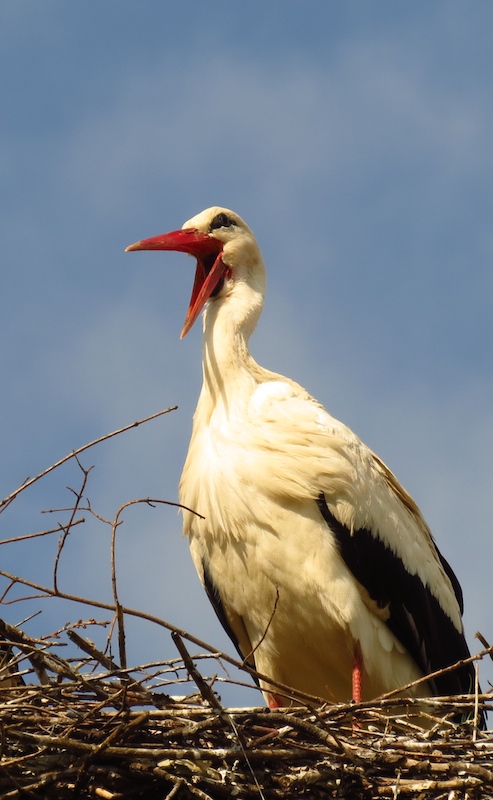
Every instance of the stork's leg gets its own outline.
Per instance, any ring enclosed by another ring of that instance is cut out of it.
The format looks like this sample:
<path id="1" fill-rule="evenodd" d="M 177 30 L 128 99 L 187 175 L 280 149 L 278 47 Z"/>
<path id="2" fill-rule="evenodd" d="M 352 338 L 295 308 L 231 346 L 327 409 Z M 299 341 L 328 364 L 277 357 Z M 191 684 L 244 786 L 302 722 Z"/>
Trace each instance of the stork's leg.
<path id="1" fill-rule="evenodd" d="M 269 692 L 268 699 L 268 704 L 269 708 L 273 710 L 284 706 L 283 699 L 279 696 Z"/>
<path id="2" fill-rule="evenodd" d="M 362 700 L 362 682 L 363 662 L 362 655 L 359 643 L 356 643 L 354 650 L 352 673 L 352 698 L 355 703 L 360 703 Z"/>

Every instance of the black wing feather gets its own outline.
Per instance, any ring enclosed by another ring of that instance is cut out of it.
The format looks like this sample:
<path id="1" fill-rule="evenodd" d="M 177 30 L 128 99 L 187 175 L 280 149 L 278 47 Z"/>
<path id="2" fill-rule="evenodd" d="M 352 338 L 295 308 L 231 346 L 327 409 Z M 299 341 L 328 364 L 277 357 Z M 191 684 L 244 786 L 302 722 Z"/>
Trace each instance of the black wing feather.
<path id="1" fill-rule="evenodd" d="M 317 501 L 320 511 L 338 544 L 341 555 L 349 569 L 379 607 L 388 609 L 390 615 L 386 623 L 392 632 L 407 650 L 423 673 L 427 674 L 444 668 L 469 657 L 470 653 L 464 635 L 458 631 L 435 597 L 423 583 L 417 574 L 413 575 L 408 572 L 401 560 L 383 541 L 365 528 L 352 532 L 333 515 L 322 493 Z M 473 664 L 467 664 L 436 678 L 430 682 L 433 692 L 438 695 L 452 695 L 472 692 L 474 686 L 475 676 Z M 462 593 L 457 579 L 450 567 L 437 550 L 437 555 L 450 579 L 462 611 Z"/>

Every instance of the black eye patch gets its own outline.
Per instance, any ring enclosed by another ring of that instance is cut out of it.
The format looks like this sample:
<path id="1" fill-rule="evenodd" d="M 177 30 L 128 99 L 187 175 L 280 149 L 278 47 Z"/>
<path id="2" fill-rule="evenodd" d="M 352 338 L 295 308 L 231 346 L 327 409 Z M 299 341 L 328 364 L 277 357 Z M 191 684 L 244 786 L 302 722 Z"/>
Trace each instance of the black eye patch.
<path id="1" fill-rule="evenodd" d="M 228 227 L 235 226 L 236 222 L 232 219 L 225 213 L 221 212 L 215 216 L 210 225 L 210 231 L 224 227 Z"/>

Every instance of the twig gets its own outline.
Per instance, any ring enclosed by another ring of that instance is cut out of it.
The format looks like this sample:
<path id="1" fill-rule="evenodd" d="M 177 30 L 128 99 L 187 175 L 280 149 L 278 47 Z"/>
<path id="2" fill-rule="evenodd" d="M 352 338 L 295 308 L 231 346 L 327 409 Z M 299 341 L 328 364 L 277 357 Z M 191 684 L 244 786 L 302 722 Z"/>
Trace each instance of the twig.
<path id="1" fill-rule="evenodd" d="M 117 584 L 116 557 L 115 549 L 116 545 L 116 533 L 120 524 L 119 517 L 121 513 L 127 504 L 119 509 L 112 525 L 111 544 L 111 579 L 113 596 L 116 610 L 115 612 L 117 625 L 120 662 L 123 669 L 127 669 L 127 662 L 125 642 L 125 631 L 124 616 L 118 594 Z"/>
<path id="2" fill-rule="evenodd" d="M 0 540 L 0 545 L 15 543 L 49 535 L 53 533 L 59 533 L 63 530 L 63 526 L 59 525 L 55 528 L 28 534 L 13 537 L 6 539 Z M 76 526 L 85 522 L 85 518 L 79 518 L 78 520 L 74 520 L 70 523 L 72 528 Z"/>
<path id="3" fill-rule="evenodd" d="M 0 502 L 0 511 L 24 490 L 40 479 L 65 463 L 91 447 L 138 426 L 161 416 L 172 411 L 177 410 L 178 406 L 173 406 L 130 424 L 103 436 L 98 438 L 68 454 L 34 477 L 25 481 L 21 486 Z"/>
<path id="4" fill-rule="evenodd" d="M 276 612 L 279 599 L 279 589 L 276 585 L 276 595 L 273 607 L 271 614 L 264 631 L 260 639 L 244 659 L 244 663 L 248 663 L 262 643 L 264 641 L 270 627 L 274 618 Z"/>
<path id="5" fill-rule="evenodd" d="M 127 668 L 127 662 L 125 640 L 125 629 L 123 609 L 119 599 L 117 583 L 116 552 L 116 535 L 118 528 L 123 521 L 119 519 L 124 510 L 134 505 L 144 503 L 152 507 L 156 504 L 161 504 L 172 505 L 183 508 L 180 504 L 173 503 L 169 501 L 147 498 L 128 501 L 119 508 L 112 524 L 111 547 L 111 554 L 110 558 L 111 566 L 111 579 L 118 633 L 118 641 L 120 661 L 123 669 Z M 202 518 L 203 517 L 190 509 L 186 509 Z"/>
<path id="6" fill-rule="evenodd" d="M 171 631 L 171 637 L 181 656 L 185 667 L 188 673 L 196 685 L 203 699 L 224 717 L 225 714 L 224 708 L 214 693 L 209 685 L 204 679 L 196 667 L 180 635 L 177 631 Z"/>
<path id="7" fill-rule="evenodd" d="M 58 571 L 59 561 L 63 547 L 70 532 L 84 492 L 86 487 L 89 474 L 92 468 L 86 469 L 82 466 L 76 454 L 74 456 L 76 461 L 83 474 L 83 478 L 81 487 L 78 493 L 74 493 L 76 497 L 76 501 L 71 511 L 70 518 L 66 526 L 63 526 L 63 533 L 58 544 L 58 547 L 54 562 L 53 579 L 54 590 L 56 594 L 58 590 Z"/>
<path id="8" fill-rule="evenodd" d="M 490 647 L 489 643 L 483 635 L 479 632 L 479 631 L 475 633 L 475 638 L 476 638 L 480 641 L 484 648 L 490 650 L 489 654 L 491 659 L 493 660 L 493 648 Z"/>
<path id="9" fill-rule="evenodd" d="M 77 634 L 74 630 L 70 629 L 66 630 L 67 635 L 74 644 L 89 655 L 106 669 L 110 671 L 119 671 L 120 667 L 110 658 L 97 649 L 93 643 Z"/>
<path id="10" fill-rule="evenodd" d="M 378 699 L 383 700 L 393 697 L 399 694 L 405 693 L 421 684 L 455 670 L 463 666 L 480 660 L 487 655 L 493 656 L 493 644 L 478 653 L 467 658 L 461 660 L 449 666 L 445 667 L 423 676 L 401 687 L 381 695 Z"/>

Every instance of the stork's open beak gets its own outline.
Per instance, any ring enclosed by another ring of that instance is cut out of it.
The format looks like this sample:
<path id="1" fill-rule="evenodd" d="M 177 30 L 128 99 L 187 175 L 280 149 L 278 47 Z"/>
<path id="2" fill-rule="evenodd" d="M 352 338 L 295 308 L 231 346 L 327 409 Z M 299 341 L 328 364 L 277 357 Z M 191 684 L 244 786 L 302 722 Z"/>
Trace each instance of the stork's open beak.
<path id="1" fill-rule="evenodd" d="M 193 325 L 207 301 L 211 296 L 224 275 L 226 267 L 221 259 L 223 244 L 216 239 L 193 228 L 186 228 L 139 241 L 127 247 L 125 252 L 140 250 L 165 250 L 185 252 L 195 256 L 197 263 L 195 277 L 189 307 L 180 338 L 184 337 Z"/>

